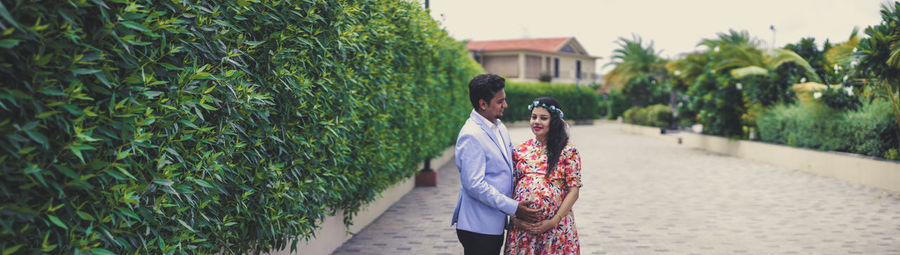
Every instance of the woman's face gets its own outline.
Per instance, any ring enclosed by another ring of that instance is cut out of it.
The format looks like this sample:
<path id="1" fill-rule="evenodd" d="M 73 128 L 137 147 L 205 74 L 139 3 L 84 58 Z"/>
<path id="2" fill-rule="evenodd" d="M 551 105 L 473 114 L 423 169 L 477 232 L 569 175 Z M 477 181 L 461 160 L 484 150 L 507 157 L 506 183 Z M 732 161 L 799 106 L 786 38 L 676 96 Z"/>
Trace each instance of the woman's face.
<path id="1" fill-rule="evenodd" d="M 551 117 L 549 111 L 544 108 L 540 107 L 534 107 L 531 113 L 530 124 L 532 131 L 536 137 L 545 137 L 549 131 L 550 125 L 550 119 Z"/>

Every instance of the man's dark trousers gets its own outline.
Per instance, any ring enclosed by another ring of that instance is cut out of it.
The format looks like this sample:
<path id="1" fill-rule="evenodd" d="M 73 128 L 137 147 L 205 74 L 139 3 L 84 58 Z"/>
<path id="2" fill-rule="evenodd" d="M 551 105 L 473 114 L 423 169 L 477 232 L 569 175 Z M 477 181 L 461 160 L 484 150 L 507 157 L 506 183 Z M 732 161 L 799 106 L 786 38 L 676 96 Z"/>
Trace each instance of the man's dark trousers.
<path id="1" fill-rule="evenodd" d="M 463 246 L 465 255 L 499 255 L 504 240 L 503 235 L 491 235 L 476 233 L 468 231 L 457 229 L 457 235 Z"/>

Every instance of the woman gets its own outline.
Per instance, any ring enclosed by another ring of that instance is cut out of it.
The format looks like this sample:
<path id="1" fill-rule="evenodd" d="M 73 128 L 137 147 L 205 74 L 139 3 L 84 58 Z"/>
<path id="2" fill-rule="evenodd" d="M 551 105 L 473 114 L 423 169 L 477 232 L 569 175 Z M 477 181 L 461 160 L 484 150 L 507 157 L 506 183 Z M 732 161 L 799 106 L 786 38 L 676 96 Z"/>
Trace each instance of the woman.
<path id="1" fill-rule="evenodd" d="M 542 210 L 542 214 L 537 223 L 524 222 L 513 217 L 513 225 L 507 238 L 505 254 L 580 254 L 580 247 L 571 208 L 578 197 L 579 189 L 582 185 L 580 173 L 581 167 L 581 159 L 574 145 L 568 142 L 565 122 L 562 118 L 564 114 L 556 100 L 550 97 L 537 98 L 528 108 L 531 112 L 530 125 L 535 137 L 520 144 L 515 148 L 513 156 L 516 182 L 514 199 L 521 201 L 532 200 L 535 207 Z"/>

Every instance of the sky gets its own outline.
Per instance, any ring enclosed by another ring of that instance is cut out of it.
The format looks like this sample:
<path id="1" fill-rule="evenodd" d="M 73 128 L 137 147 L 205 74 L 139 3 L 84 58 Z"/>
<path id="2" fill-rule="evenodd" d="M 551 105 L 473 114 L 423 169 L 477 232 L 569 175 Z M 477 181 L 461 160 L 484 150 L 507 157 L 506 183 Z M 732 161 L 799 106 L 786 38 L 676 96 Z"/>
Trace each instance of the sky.
<path id="1" fill-rule="evenodd" d="M 666 58 L 675 58 L 681 54 L 697 50 L 696 46 L 702 39 L 711 38 L 730 29 L 745 30 L 761 41 L 764 48 L 772 44 L 773 32 L 769 26 L 775 26 L 774 45 L 781 47 L 788 43 L 797 43 L 801 38 L 813 37 L 820 46 L 827 38 L 833 43 L 846 41 L 854 28 L 859 27 L 861 36 L 865 27 L 878 24 L 881 20 L 879 11 L 884 0 L 642 0 L 429 0 L 431 14 L 456 40 L 490 40 L 528 38 L 575 37 L 591 55 L 601 57 L 597 63 L 598 73 L 604 73 L 612 68 L 607 65 L 618 38 L 630 38 L 634 35 L 640 36 L 645 44 L 653 42 L 654 49 Z M 416 0 L 424 4 L 425 0 Z"/>

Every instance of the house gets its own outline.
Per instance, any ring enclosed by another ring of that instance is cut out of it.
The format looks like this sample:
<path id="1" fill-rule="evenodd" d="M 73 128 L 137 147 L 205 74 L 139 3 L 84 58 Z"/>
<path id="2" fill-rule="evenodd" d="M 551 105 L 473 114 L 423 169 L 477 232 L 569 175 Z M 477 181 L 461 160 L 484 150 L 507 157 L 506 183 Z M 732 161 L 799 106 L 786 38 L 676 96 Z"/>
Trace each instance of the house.
<path id="1" fill-rule="evenodd" d="M 516 81 L 539 81 L 542 73 L 550 76 L 552 83 L 562 83 L 589 84 L 593 82 L 599 82 L 599 75 L 594 73 L 596 62 L 601 57 L 591 56 L 574 37 L 566 37 L 562 38 L 544 38 L 482 41 L 468 41 L 467 46 L 474 59 L 482 65 L 487 72 L 497 74 Z"/>

